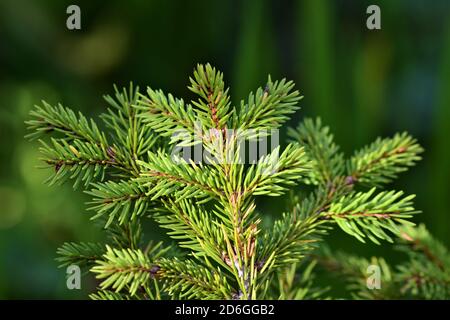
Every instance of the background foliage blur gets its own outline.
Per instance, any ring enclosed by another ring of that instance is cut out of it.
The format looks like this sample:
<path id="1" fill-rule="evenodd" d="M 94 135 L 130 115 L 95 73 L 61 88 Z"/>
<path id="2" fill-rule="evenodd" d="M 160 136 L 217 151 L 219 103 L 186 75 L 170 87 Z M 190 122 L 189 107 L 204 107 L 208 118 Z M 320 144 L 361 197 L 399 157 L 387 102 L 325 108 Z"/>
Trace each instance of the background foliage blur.
<path id="1" fill-rule="evenodd" d="M 88 197 L 68 186 L 50 188 L 41 184 L 48 172 L 36 169 L 39 164 L 37 146 L 24 140 L 25 129 L 24 122 L 31 108 L 43 99 L 53 104 L 59 102 L 93 117 L 105 109 L 103 94 L 112 92 L 112 84 L 127 85 L 130 80 L 142 87 L 150 85 L 184 97 L 191 96 L 186 88 L 188 77 L 197 63 L 209 62 L 222 70 L 236 102 L 265 82 L 269 73 L 276 79 L 283 77 L 292 78 L 305 97 L 301 109 L 289 125 L 294 125 L 305 115 L 319 115 L 334 130 L 336 139 L 347 154 L 380 136 L 390 135 L 397 131 L 410 131 L 425 147 L 424 161 L 396 181 L 396 187 L 417 195 L 416 207 L 424 212 L 415 218 L 425 223 L 439 239 L 450 245 L 448 204 L 450 172 L 450 65 L 450 2 L 446 0 L 417 0 L 375 1 L 345 0 L 271 1 L 267 0 L 225 1 L 117 1 L 49 1 L 1 0 L 0 5 L 0 298 L 83 298 L 93 284 L 85 284 L 80 292 L 65 289 L 65 271 L 56 268 L 55 249 L 65 241 L 93 241 L 101 237 L 99 230 L 89 222 L 84 203 Z M 382 248 L 372 245 L 360 245 L 341 232 L 333 234 L 333 247 L 365 255 L 378 254 L 388 259 L 397 259 L 386 243 Z M 82 12 L 82 31 L 66 30 L 66 7 L 78 3 Z M 382 15 L 382 31 L 371 31 L 365 27 L 368 4 L 379 4 Z M 266 207 L 269 213 L 279 214 L 281 200 L 271 200 Z"/>

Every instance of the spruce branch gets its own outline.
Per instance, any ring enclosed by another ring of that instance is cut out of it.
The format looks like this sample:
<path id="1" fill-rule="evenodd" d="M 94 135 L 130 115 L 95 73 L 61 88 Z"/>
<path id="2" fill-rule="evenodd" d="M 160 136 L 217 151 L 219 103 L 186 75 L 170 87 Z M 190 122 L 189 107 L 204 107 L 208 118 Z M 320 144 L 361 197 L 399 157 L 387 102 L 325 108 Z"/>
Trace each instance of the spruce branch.
<path id="1" fill-rule="evenodd" d="M 122 248 L 139 249 L 141 246 L 143 238 L 143 228 L 138 218 L 125 223 L 121 224 L 114 223 L 109 226 L 105 228 L 107 232 L 109 243 L 117 248 Z M 149 250 L 155 247 L 152 241 L 148 245 Z"/>
<path id="2" fill-rule="evenodd" d="M 314 248 L 313 244 L 320 239 L 321 235 L 325 234 L 325 229 L 321 228 L 322 222 L 316 216 L 304 217 L 298 217 L 292 213 L 284 213 L 281 219 L 276 220 L 273 228 L 266 231 L 261 239 L 265 246 L 259 253 L 258 265 L 262 273 L 267 269 L 277 269 L 288 266 L 304 257 L 306 253 Z"/>
<path id="3" fill-rule="evenodd" d="M 160 210 L 155 216 L 155 220 L 164 228 L 169 229 L 168 235 L 178 241 L 179 246 L 189 249 L 198 257 L 205 256 L 212 259 L 226 267 L 221 257 L 222 252 L 224 248 L 224 240 L 216 218 L 206 210 L 196 207 L 192 201 L 188 199 L 177 201 L 170 199 L 163 200 L 164 208 Z"/>
<path id="4" fill-rule="evenodd" d="M 54 168 L 54 172 L 46 181 L 51 184 L 64 182 L 68 179 L 75 179 L 74 185 L 75 189 L 82 184 L 86 187 L 95 179 L 103 180 L 107 170 L 114 169 L 112 173 L 119 172 L 128 174 L 132 168 L 129 164 L 118 156 L 117 147 L 110 145 L 106 138 L 105 133 L 100 130 L 94 120 L 89 120 L 81 113 L 76 114 L 70 109 L 59 105 L 54 107 L 43 101 L 43 106 L 37 106 L 30 113 L 33 119 L 26 122 L 28 129 L 35 131 L 25 136 L 31 140 L 39 139 L 41 146 L 40 150 L 43 155 L 42 160 L 49 166 Z M 51 137 L 51 146 L 40 139 L 52 133 L 60 133 L 54 137 Z"/>
<path id="5" fill-rule="evenodd" d="M 42 100 L 42 106 L 36 105 L 34 110 L 30 111 L 31 120 L 26 121 L 28 128 L 32 132 L 25 137 L 31 140 L 34 140 L 50 133 L 62 133 L 65 138 L 71 140 L 81 139 L 85 141 L 103 146 L 108 146 L 107 141 L 104 133 L 100 131 L 96 123 L 91 119 L 89 120 L 80 112 L 76 115 L 71 109 L 64 107 L 60 104 L 53 106 Z"/>
<path id="6" fill-rule="evenodd" d="M 397 177 L 398 173 L 405 171 L 422 158 L 418 155 L 424 151 L 421 146 L 417 144 L 416 140 L 406 133 L 393 135 L 395 137 L 383 139 L 379 138 L 370 145 L 357 152 L 347 163 L 348 173 L 352 180 L 357 181 L 370 186 L 380 186 L 390 182 Z"/>
<path id="7" fill-rule="evenodd" d="M 361 257 L 340 252 L 332 252 L 327 246 L 320 251 L 319 255 L 313 255 L 313 261 L 316 261 L 319 267 L 330 273 L 344 283 L 347 291 L 353 299 L 373 300 L 388 299 L 399 299 L 398 290 L 395 290 L 394 269 L 382 258 L 372 257 L 368 259 Z M 368 281 L 370 266 L 378 267 L 380 271 L 379 274 L 381 278 L 379 280 L 380 287 L 374 289 L 368 285 Z"/>
<path id="8" fill-rule="evenodd" d="M 428 299 L 446 299 L 450 298 L 450 255 L 448 250 L 443 244 L 432 237 L 424 225 L 420 225 L 416 228 L 408 227 L 403 228 L 398 243 L 397 249 L 407 254 L 409 260 L 397 267 L 398 271 L 397 281 L 401 284 L 401 293 L 410 297 Z"/>
<path id="9" fill-rule="evenodd" d="M 90 204 L 94 219 L 103 223 L 108 236 L 106 244 L 65 244 L 58 251 L 60 264 L 77 263 L 88 267 L 102 282 L 92 299 L 288 299 L 319 298 L 325 291 L 314 284 L 316 265 L 335 266 L 346 275 L 349 291 L 357 298 L 412 297 L 441 297 L 447 295 L 449 262 L 447 250 L 419 232 L 406 230 L 415 211 L 412 201 L 413 196 L 406 196 L 400 191 L 358 190 L 362 186 L 380 187 L 420 160 L 422 149 L 412 137 L 406 134 L 377 140 L 345 161 L 329 129 L 318 120 L 305 119 L 296 129 L 290 129 L 291 143 L 284 148 L 275 147 L 264 155 L 247 163 L 242 159 L 247 142 L 257 143 L 260 151 L 267 140 L 276 141 L 275 131 L 298 109 L 299 94 L 291 80 L 272 81 L 270 77 L 265 88 L 259 88 L 237 107 L 233 106 L 221 72 L 210 65 L 197 65 L 188 88 L 197 95 L 194 101 L 186 101 L 149 87 L 144 94 L 132 85 L 104 97 L 109 106 L 101 116 L 107 133 L 100 131 L 95 122 L 60 105 L 54 107 L 44 103 L 33 111 L 28 126 L 33 132 L 27 137 L 34 139 L 49 137 L 50 143 L 42 141 L 43 162 L 55 169 L 49 183 L 60 183 L 73 178 L 75 186 L 83 185 L 93 198 Z M 336 226 L 361 241 L 393 240 L 392 235 L 402 237 L 401 249 L 408 253 L 409 261 L 391 269 L 380 259 L 350 258 L 333 254 L 326 258 L 316 256 L 315 249 L 324 245 L 328 230 Z M 258 197 L 282 195 L 291 190 L 293 201 L 288 210 L 272 223 L 259 207 Z M 177 250 L 150 241 L 143 247 L 143 222 L 146 217 L 156 221 L 178 245 Z M 388 273 L 384 279 L 388 289 L 373 294 L 364 287 L 362 271 L 370 263 L 378 263 Z M 200 147 L 202 159 L 192 158 L 188 151 Z"/>
<path id="10" fill-rule="evenodd" d="M 186 197 L 195 197 L 202 198 L 216 196 L 222 196 L 223 192 L 222 187 L 225 184 L 220 175 L 215 174 L 215 169 L 210 166 L 206 166 L 202 164 L 188 163 L 183 159 L 179 158 L 175 159 L 162 152 L 148 154 L 148 162 L 139 161 L 138 163 L 142 166 L 142 171 L 138 180 L 143 186 L 152 187 L 146 195 L 151 195 L 151 200 L 177 192 L 177 198 L 182 199 Z"/>
<path id="11" fill-rule="evenodd" d="M 319 266 L 345 281 L 347 289 L 351 294 L 353 298 L 360 299 L 448 299 L 450 295 L 450 257 L 447 249 L 438 241 L 432 237 L 422 224 L 417 227 L 405 226 L 401 228 L 401 235 L 395 239 L 397 248 L 408 256 L 408 260 L 394 266 L 388 264 L 384 259 L 375 257 L 369 259 L 340 252 L 333 252 L 328 248 L 324 248 L 315 254 L 311 255 L 312 259 L 317 262 Z M 374 290 L 367 286 L 368 266 L 376 266 L 380 268 L 380 288 Z"/>
<path id="12" fill-rule="evenodd" d="M 412 206 L 411 200 L 416 196 L 412 195 L 402 198 L 403 192 L 385 191 L 375 194 L 375 188 L 373 188 L 367 192 L 359 192 L 340 198 L 338 202 L 333 202 L 327 210 L 321 213 L 321 219 L 333 219 L 342 230 L 363 242 L 366 236 L 375 243 L 380 244 L 376 238 L 393 242 L 392 238 L 383 230 L 389 231 L 397 235 L 400 233 L 399 225 L 413 224 L 405 219 L 418 212 Z"/>
<path id="13" fill-rule="evenodd" d="M 144 254 L 141 250 L 123 249 L 114 249 L 107 245 L 106 251 L 101 260 L 96 260 L 96 265 L 91 268 L 91 271 L 97 275 L 96 277 L 103 280 L 100 286 L 101 290 L 112 288 L 115 292 L 119 292 L 127 286 L 130 294 L 134 295 L 138 289 L 147 285 L 150 279 L 154 278 L 160 268 L 150 261 L 149 255 L 155 260 L 168 249 L 160 249 L 157 244 L 150 254 Z"/>
<path id="14" fill-rule="evenodd" d="M 240 106 L 238 119 L 236 120 L 237 126 L 243 130 L 256 129 L 275 129 L 280 127 L 289 117 L 293 113 L 299 109 L 298 103 L 302 98 L 297 90 L 293 91 L 294 83 L 285 79 L 273 82 L 269 75 L 267 83 L 264 88 L 258 88 L 255 93 L 250 93 L 246 101 L 242 100 Z"/>
<path id="15" fill-rule="evenodd" d="M 339 147 L 334 142 L 333 136 L 330 132 L 329 127 L 323 126 L 320 117 L 315 120 L 308 118 L 299 124 L 297 129 L 289 128 L 288 133 L 292 140 L 300 143 L 300 145 L 305 146 L 305 151 L 309 159 L 312 159 L 313 169 L 309 171 L 311 183 L 316 185 L 320 184 L 325 185 L 332 183 L 334 179 L 340 176 L 344 173 L 345 165 L 343 154 L 339 151 Z"/>
<path id="16" fill-rule="evenodd" d="M 67 242 L 57 249 L 57 253 L 59 257 L 56 260 L 60 263 L 59 267 L 64 267 L 73 264 L 77 265 L 81 267 L 89 267 L 93 266 L 96 260 L 100 258 L 105 251 L 104 245 L 97 243 L 80 242 L 80 243 L 71 242 Z"/>
<path id="17" fill-rule="evenodd" d="M 261 195 L 278 196 L 283 194 L 287 189 L 287 187 L 294 185 L 309 171 L 310 165 L 305 156 L 304 149 L 294 144 L 289 144 L 285 149 L 281 155 L 279 155 L 280 147 L 275 148 L 270 154 L 261 158 L 256 166 L 252 166 L 245 176 L 243 192 L 249 191 L 256 195 Z"/>
<path id="18" fill-rule="evenodd" d="M 97 274 L 97 278 L 103 280 L 100 286 L 102 290 L 113 288 L 117 294 L 128 285 L 131 296 L 135 294 L 139 288 L 147 285 L 150 279 L 157 279 L 171 285 L 168 291 L 169 295 L 177 295 L 177 297 L 186 299 L 193 298 L 224 299 L 231 296 L 231 291 L 225 279 L 217 273 L 203 267 L 190 260 L 181 261 L 177 259 L 158 258 L 162 252 L 153 255 L 152 260 L 140 250 L 123 249 L 119 250 L 107 246 L 107 250 L 103 257 L 103 260 L 97 260 L 96 265 L 90 270 Z"/>
<path id="19" fill-rule="evenodd" d="M 40 151 L 42 155 L 41 160 L 55 170 L 53 172 L 46 181 L 49 185 L 57 184 L 61 184 L 70 179 L 74 179 L 74 185 L 75 190 L 80 185 L 87 186 L 95 179 L 104 180 L 106 172 L 108 168 L 116 167 L 116 162 L 110 158 L 106 151 L 102 150 L 98 145 L 76 140 L 69 144 L 65 139 L 57 140 L 51 137 L 51 146 L 39 139 L 41 144 Z"/>
<path id="20" fill-rule="evenodd" d="M 197 109 L 196 114 L 200 122 L 205 124 L 209 128 L 214 128 L 220 130 L 226 126 L 229 118 L 233 114 L 229 112 L 230 110 L 230 98 L 228 94 L 228 89 L 225 89 L 225 85 L 223 79 L 223 74 L 208 63 L 204 66 L 199 64 L 194 72 L 194 78 L 190 77 L 190 81 L 191 85 L 188 87 L 191 91 L 200 96 L 200 100 L 191 102 Z"/>
<path id="21" fill-rule="evenodd" d="M 139 117 L 153 130 L 164 137 L 168 137 L 173 136 L 173 133 L 178 131 L 182 132 L 186 131 L 193 135 L 196 131 L 196 120 L 197 122 L 196 114 L 190 104 L 186 106 L 183 100 L 174 97 L 170 94 L 166 96 L 162 90 L 154 90 L 150 88 L 147 88 L 147 95 L 141 95 L 135 108 L 140 111 Z"/>
<path id="22" fill-rule="evenodd" d="M 147 210 L 149 202 L 147 195 L 148 190 L 140 184 L 133 180 L 128 181 L 118 181 L 120 182 L 109 181 L 102 183 L 92 183 L 93 189 L 85 192 L 93 197 L 93 200 L 88 203 L 92 206 L 88 209 L 96 211 L 96 213 L 92 218 L 93 219 L 99 218 L 106 214 L 108 217 L 105 227 L 108 227 L 116 218 L 119 224 L 134 220 L 138 217 L 144 215 Z"/>
<path id="23" fill-rule="evenodd" d="M 317 242 L 321 240 L 327 233 L 327 231 L 332 227 L 328 225 L 327 220 L 322 218 L 323 211 L 330 206 L 333 201 L 348 193 L 348 187 L 343 183 L 336 183 L 336 188 L 333 184 L 329 184 L 323 191 L 321 187 L 313 193 L 301 200 L 295 198 L 291 211 L 283 214 L 282 218 L 275 221 L 273 229 L 265 230 L 262 240 L 266 244 L 259 254 L 258 263 L 258 267 L 268 271 L 265 277 L 270 276 L 272 272 L 280 269 L 285 268 L 294 262 L 299 261 L 307 254 L 317 246 Z"/>
<path id="24" fill-rule="evenodd" d="M 228 279 L 223 275 L 219 269 L 215 269 L 207 268 L 191 260 L 187 260 L 181 261 L 177 258 L 169 259 L 163 258 L 158 261 L 159 270 L 156 276 L 163 281 L 168 288 L 168 293 L 175 298 L 182 299 L 220 299 L 225 300 L 232 298 L 232 289 L 228 282 Z"/>
<path id="25" fill-rule="evenodd" d="M 296 262 L 286 267 L 286 269 L 278 273 L 274 290 L 278 296 L 276 298 L 280 300 L 302 300 L 323 299 L 325 294 L 330 288 L 320 288 L 315 285 L 316 277 L 314 270 L 317 264 L 317 261 L 313 260 L 311 261 L 304 261 L 299 266 Z"/>
<path id="26" fill-rule="evenodd" d="M 100 117 L 106 125 L 111 131 L 111 137 L 114 142 L 115 149 L 110 148 L 108 151 L 118 162 L 125 163 L 127 167 L 131 169 L 133 176 L 139 176 L 139 168 L 136 163 L 136 160 L 143 158 L 146 154 L 154 148 L 157 142 L 157 138 L 150 126 L 145 125 L 139 111 L 135 107 L 139 101 L 139 87 L 134 87 L 131 82 L 128 88 L 121 91 L 114 85 L 115 92 L 114 97 L 108 95 L 104 96 L 105 101 L 112 107 L 107 109 L 107 113 L 103 113 Z"/>

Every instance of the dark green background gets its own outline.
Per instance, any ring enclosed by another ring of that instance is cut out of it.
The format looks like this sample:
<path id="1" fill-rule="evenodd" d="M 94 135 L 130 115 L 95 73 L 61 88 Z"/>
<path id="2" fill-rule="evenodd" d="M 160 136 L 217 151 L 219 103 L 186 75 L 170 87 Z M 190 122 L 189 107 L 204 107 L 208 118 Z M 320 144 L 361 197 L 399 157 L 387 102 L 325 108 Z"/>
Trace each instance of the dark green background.
<path id="1" fill-rule="evenodd" d="M 439 239 L 449 244 L 448 182 L 450 177 L 450 0 L 331 1 L 278 1 L 258 0 L 236 1 L 45 1 L 1 0 L 0 5 L 0 298 L 83 298 L 93 285 L 83 281 L 83 291 L 70 291 L 65 288 L 64 270 L 56 269 L 55 250 L 62 242 L 76 240 L 91 241 L 99 238 L 99 231 L 90 222 L 83 203 L 88 199 L 80 192 L 74 192 L 69 185 L 49 188 L 41 183 L 49 172 L 36 169 L 38 154 L 36 145 L 25 141 L 24 121 L 33 105 L 44 99 L 51 103 L 59 102 L 93 116 L 105 109 L 103 94 L 112 92 L 112 84 L 125 85 L 131 80 L 142 87 L 150 85 L 188 98 L 187 79 L 196 64 L 209 62 L 222 70 L 236 102 L 264 83 L 269 72 L 275 80 L 282 77 L 292 78 L 305 97 L 290 126 L 306 115 L 319 115 L 333 128 L 338 142 L 347 154 L 376 138 L 406 130 L 415 135 L 426 149 L 423 161 L 397 181 L 394 186 L 417 195 L 416 207 L 424 212 L 414 220 L 423 221 Z M 341 232 L 332 234 L 334 247 L 366 255 L 377 254 L 396 260 L 390 246 L 361 245 Z M 82 9 L 82 31 L 66 30 L 66 6 L 77 3 Z M 371 31 L 365 27 L 369 3 L 381 6 L 382 31 Z M 275 215 L 279 214 L 281 200 L 272 199 L 265 208 Z"/>

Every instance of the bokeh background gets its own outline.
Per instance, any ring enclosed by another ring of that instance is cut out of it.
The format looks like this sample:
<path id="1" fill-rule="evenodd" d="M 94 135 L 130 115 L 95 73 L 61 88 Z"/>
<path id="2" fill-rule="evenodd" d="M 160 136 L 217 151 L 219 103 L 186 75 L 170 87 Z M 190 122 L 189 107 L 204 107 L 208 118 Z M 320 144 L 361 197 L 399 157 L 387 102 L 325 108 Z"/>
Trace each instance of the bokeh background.
<path id="1" fill-rule="evenodd" d="M 294 126 L 302 117 L 319 115 L 334 129 L 336 140 L 347 154 L 381 136 L 391 135 L 398 131 L 408 131 L 418 138 L 426 150 L 423 161 L 399 179 L 393 186 L 417 195 L 416 206 L 423 211 L 414 221 L 425 222 L 438 239 L 450 246 L 449 182 L 450 173 L 450 0 L 390 0 L 382 1 L 342 0 L 272 1 L 266 0 L 224 1 L 117 1 L 49 1 L 1 0 L 0 5 L 0 298 L 83 298 L 92 287 L 85 284 L 80 292 L 65 289 L 65 271 L 57 268 L 55 249 L 65 241 L 94 241 L 101 237 L 100 231 L 89 222 L 84 203 L 88 197 L 68 186 L 50 188 L 41 184 L 49 172 L 35 168 L 39 164 L 37 146 L 24 140 L 26 119 L 31 108 L 43 99 L 53 104 L 59 102 L 95 117 L 106 107 L 102 94 L 112 93 L 112 84 L 126 85 L 131 81 L 143 87 L 149 85 L 169 91 L 179 96 L 188 96 L 187 80 L 196 64 L 208 62 L 223 70 L 235 103 L 265 82 L 269 73 L 275 79 L 286 77 L 294 80 L 305 97 L 300 110 L 289 124 Z M 398 259 L 389 246 L 362 245 L 341 232 L 332 235 L 333 247 L 365 255 L 379 254 L 388 259 Z M 72 32 L 66 28 L 66 7 L 74 3 L 81 7 L 82 30 Z M 377 3 L 381 8 L 382 30 L 369 31 L 366 27 L 366 7 Z M 271 200 L 267 210 L 279 215 L 279 200 Z"/>

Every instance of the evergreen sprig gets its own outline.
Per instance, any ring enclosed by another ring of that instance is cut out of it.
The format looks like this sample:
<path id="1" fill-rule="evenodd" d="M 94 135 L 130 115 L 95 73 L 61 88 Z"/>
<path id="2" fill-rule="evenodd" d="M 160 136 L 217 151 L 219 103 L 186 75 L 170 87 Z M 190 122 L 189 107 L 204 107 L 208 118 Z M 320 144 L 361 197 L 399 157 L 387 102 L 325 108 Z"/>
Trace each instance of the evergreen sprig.
<path id="1" fill-rule="evenodd" d="M 152 264 L 148 256 L 140 250 L 124 249 L 114 249 L 108 246 L 102 260 L 97 260 L 97 264 L 91 269 L 92 272 L 97 274 L 97 278 L 104 279 L 99 287 L 102 289 L 113 288 L 116 292 L 120 292 L 127 285 L 130 294 L 134 295 L 139 288 L 147 284 L 152 277 L 155 277 L 159 269 L 156 265 Z"/>
<path id="2" fill-rule="evenodd" d="M 94 262 L 101 257 L 105 250 L 104 245 L 100 243 L 94 243 L 82 242 L 78 243 L 70 242 L 65 242 L 61 247 L 57 249 L 57 254 L 60 256 L 56 259 L 60 264 L 61 267 L 70 266 L 68 265 L 75 264 L 81 267 L 91 267 L 96 263 Z"/>
<path id="3" fill-rule="evenodd" d="M 311 119 L 306 119 L 295 129 L 289 128 L 288 133 L 293 141 L 297 141 L 306 147 L 306 151 L 313 164 L 313 170 L 309 171 L 311 182 L 316 185 L 320 184 L 325 185 L 333 181 L 334 177 L 338 176 L 343 174 L 345 165 L 343 154 L 339 151 L 339 147 L 334 143 L 334 139 L 329 128 L 322 125 L 320 118 L 315 121 Z"/>
<path id="4" fill-rule="evenodd" d="M 387 191 L 383 191 L 373 196 L 375 192 L 375 187 L 368 192 L 359 192 L 344 196 L 336 202 L 331 203 L 328 209 L 321 213 L 324 219 L 332 219 L 346 232 L 363 242 L 366 236 L 375 243 L 380 244 L 376 238 L 383 239 L 392 242 L 391 237 L 383 231 L 388 230 L 395 234 L 399 234 L 399 225 L 404 225 L 409 223 L 405 219 L 410 217 L 416 212 L 412 206 L 413 195 L 402 197 L 403 192 Z"/>
<path id="5" fill-rule="evenodd" d="M 60 183 L 72 179 L 75 187 L 82 186 L 92 199 L 89 204 L 95 221 L 99 221 L 108 236 L 105 244 L 67 243 L 57 250 L 61 266 L 76 264 L 87 267 L 101 282 L 97 291 L 89 296 L 94 299 L 285 299 L 326 298 L 329 291 L 314 284 L 320 268 L 329 268 L 348 278 L 349 290 L 356 298 L 417 297 L 448 297 L 448 252 L 422 229 L 412 229 L 411 217 L 416 213 L 412 201 L 414 196 L 381 188 L 419 160 L 422 149 L 412 137 L 405 133 L 378 140 L 346 159 L 333 139 L 332 131 L 319 120 L 305 119 L 296 129 L 289 129 L 290 143 L 284 147 L 278 146 L 257 158 L 245 159 L 253 151 L 244 149 L 246 145 L 263 143 L 299 108 L 298 102 L 302 98 L 291 80 L 269 81 L 237 106 L 233 105 L 222 73 L 208 64 L 196 66 L 188 88 L 197 96 L 190 102 L 150 87 L 143 92 L 132 85 L 104 97 L 109 106 L 100 117 L 101 125 L 60 105 L 52 106 L 45 102 L 31 112 L 29 139 L 40 139 L 42 159 L 52 170 L 48 183 Z M 336 226 L 362 242 L 368 239 L 378 244 L 383 240 L 403 239 L 401 247 L 409 256 L 408 262 L 393 271 L 382 259 L 369 260 L 332 253 L 323 255 L 319 250 L 325 243 L 328 231 Z M 281 196 L 289 191 L 292 197 L 287 210 L 272 221 L 259 206 L 258 197 Z M 381 265 L 385 284 L 403 284 L 398 287 L 389 285 L 389 290 L 373 291 L 364 286 L 364 268 L 370 264 Z M 144 219 L 149 219 L 164 230 L 177 247 L 143 241 Z M 201 148 L 201 160 L 188 155 L 196 148 Z"/>
<path id="6" fill-rule="evenodd" d="M 378 138 L 375 142 L 359 151 L 348 161 L 347 165 L 349 174 L 353 179 L 365 184 L 372 186 L 379 186 L 390 182 L 397 177 L 398 173 L 405 171 L 411 166 L 421 159 L 419 155 L 424 150 L 417 144 L 416 140 L 406 133 L 393 135 L 395 137 L 383 139 Z"/>
<path id="7" fill-rule="evenodd" d="M 355 299 L 450 299 L 450 256 L 448 250 L 438 241 L 429 234 L 424 225 L 418 227 L 403 227 L 399 236 L 396 240 L 397 249 L 406 254 L 407 258 L 405 262 L 393 266 L 380 257 L 365 258 L 340 252 L 332 252 L 328 249 L 324 250 L 312 260 L 317 262 L 319 266 L 344 280 L 348 290 Z M 368 266 L 378 266 L 381 270 L 380 289 L 371 291 L 367 286 Z"/>

